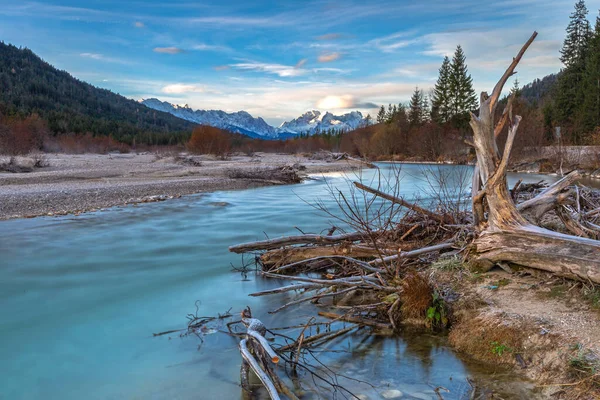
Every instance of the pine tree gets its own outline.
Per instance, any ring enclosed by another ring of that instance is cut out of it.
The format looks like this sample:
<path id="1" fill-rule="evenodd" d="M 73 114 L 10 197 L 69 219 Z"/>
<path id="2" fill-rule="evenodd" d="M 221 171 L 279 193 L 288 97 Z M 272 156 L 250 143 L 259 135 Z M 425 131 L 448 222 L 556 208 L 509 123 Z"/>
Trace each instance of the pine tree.
<path id="1" fill-rule="evenodd" d="M 581 144 L 583 131 L 581 126 L 575 123 L 584 102 L 586 89 L 583 84 L 584 74 L 586 68 L 587 52 L 591 39 L 590 28 L 586 16 L 588 12 L 583 0 L 579 0 L 575 5 L 575 11 L 571 14 L 566 37 L 561 50 L 561 60 L 565 66 L 559 79 L 555 98 L 554 117 L 553 125 L 558 126 L 565 126 L 572 135 L 572 141 L 576 144 Z"/>
<path id="2" fill-rule="evenodd" d="M 409 110 L 408 119 L 411 126 L 415 126 L 421 124 L 423 120 L 423 93 L 417 86 L 411 98 L 409 105 Z"/>
<path id="3" fill-rule="evenodd" d="M 583 101 L 579 108 L 577 118 L 577 130 L 583 133 L 587 133 L 591 132 L 600 125 L 600 17 L 597 16 L 594 34 L 590 41 L 582 79 L 583 97 Z"/>
<path id="4" fill-rule="evenodd" d="M 450 103 L 451 99 L 450 86 L 451 64 L 449 58 L 445 57 L 439 71 L 439 76 L 435 86 L 432 100 L 431 115 L 433 120 L 439 123 L 446 123 L 450 118 Z"/>
<path id="5" fill-rule="evenodd" d="M 474 110 L 477 106 L 477 99 L 472 84 L 472 79 L 468 71 L 466 63 L 466 57 L 460 45 L 458 45 L 451 63 L 451 70 L 449 82 L 450 94 L 450 113 L 451 117 L 462 116 L 468 115 L 468 112 Z"/>
<path id="6" fill-rule="evenodd" d="M 386 120 L 386 114 L 385 107 L 382 105 L 378 113 L 377 118 L 377 122 L 380 123 L 384 123 Z"/>
<path id="7" fill-rule="evenodd" d="M 394 117 L 394 112 L 391 103 L 388 106 L 388 111 L 386 115 L 386 121 L 387 123 L 391 123 Z"/>
<path id="8" fill-rule="evenodd" d="M 579 62 L 585 58 L 586 52 L 591 35 L 591 30 L 589 22 L 587 18 L 588 11 L 584 0 L 579 0 L 575 5 L 575 11 L 571 14 L 569 24 L 566 30 L 567 32 L 567 36 L 564 41 L 561 51 L 561 60 L 565 65 L 568 68 L 575 63 Z"/>
<path id="9" fill-rule="evenodd" d="M 513 86 L 510 91 L 510 94 L 515 96 L 513 97 L 519 97 L 521 94 L 520 84 L 519 83 L 518 78 L 515 78 Z"/>
<path id="10" fill-rule="evenodd" d="M 422 107 L 422 115 L 421 122 L 424 123 L 430 120 L 431 111 L 430 104 L 431 103 L 430 99 L 431 95 L 425 95 L 424 94 L 421 109 Z"/>

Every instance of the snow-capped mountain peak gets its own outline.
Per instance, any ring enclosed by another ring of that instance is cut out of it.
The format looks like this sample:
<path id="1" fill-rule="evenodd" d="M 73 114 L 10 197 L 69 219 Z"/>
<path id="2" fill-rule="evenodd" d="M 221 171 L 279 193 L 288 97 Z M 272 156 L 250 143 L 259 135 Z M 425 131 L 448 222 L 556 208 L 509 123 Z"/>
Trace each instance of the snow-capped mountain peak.
<path id="1" fill-rule="evenodd" d="M 141 100 L 141 103 L 150 108 L 170 113 L 180 118 L 200 124 L 212 126 L 253 137 L 260 137 L 264 138 L 275 139 L 279 137 L 279 131 L 268 124 L 261 118 L 255 118 L 246 111 L 241 111 L 229 113 L 219 110 L 193 110 L 187 104 L 182 106 L 174 105 L 170 103 L 161 101 L 155 98 Z"/>
<path id="2" fill-rule="evenodd" d="M 356 111 L 339 116 L 337 116 L 329 112 L 322 113 L 319 111 L 313 110 L 305 113 L 296 119 L 283 123 L 280 127 L 281 130 L 285 130 L 289 132 L 315 134 L 313 133 L 327 131 L 330 129 L 349 131 L 358 128 L 364 120 L 363 116 L 360 112 Z"/>
<path id="3" fill-rule="evenodd" d="M 339 116 L 327 112 L 323 113 L 317 110 L 309 110 L 296 119 L 283 123 L 277 128 L 267 124 L 262 117 L 254 117 L 246 111 L 241 111 L 230 113 L 219 110 L 193 110 L 187 104 L 181 105 L 176 105 L 153 98 L 139 101 L 150 108 L 169 113 L 186 120 L 200 124 L 212 126 L 253 137 L 268 139 L 281 139 L 300 134 L 322 132 L 332 129 L 339 131 L 350 131 L 360 126 L 364 119 L 360 112 L 355 111 Z"/>

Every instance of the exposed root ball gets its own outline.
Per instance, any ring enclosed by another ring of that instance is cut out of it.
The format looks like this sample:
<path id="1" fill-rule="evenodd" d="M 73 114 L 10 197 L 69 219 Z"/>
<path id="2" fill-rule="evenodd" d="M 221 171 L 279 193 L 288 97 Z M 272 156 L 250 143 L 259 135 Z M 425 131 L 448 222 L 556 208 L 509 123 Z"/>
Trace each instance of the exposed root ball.
<path id="1" fill-rule="evenodd" d="M 403 318 L 408 319 L 408 318 L 423 319 L 426 317 L 426 313 L 432 302 L 433 297 L 432 296 L 433 290 L 427 279 L 415 272 L 409 272 L 401 283 L 403 290 L 401 296 L 401 303 L 402 301 L 401 311 Z"/>

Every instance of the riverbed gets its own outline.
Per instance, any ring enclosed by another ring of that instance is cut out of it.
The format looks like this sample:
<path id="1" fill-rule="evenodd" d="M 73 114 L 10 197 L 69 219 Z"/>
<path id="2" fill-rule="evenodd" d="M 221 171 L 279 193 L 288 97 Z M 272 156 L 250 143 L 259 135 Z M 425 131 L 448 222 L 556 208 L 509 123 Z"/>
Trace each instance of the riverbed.
<path id="1" fill-rule="evenodd" d="M 298 185 L 275 186 L 186 196 L 164 202 L 114 208 L 75 216 L 46 217 L 0 221 L 0 322 L 0 398 L 13 399 L 147 399 L 234 399 L 240 397 L 239 376 L 240 357 L 235 339 L 220 333 L 205 335 L 203 344 L 197 337 L 180 338 L 178 334 L 153 337 L 153 333 L 185 327 L 187 314 L 196 312 L 195 302 L 199 301 L 199 315 L 214 315 L 230 310 L 236 314 L 247 306 L 270 327 L 291 325 L 306 320 L 315 310 L 309 305 L 273 315 L 266 313 L 293 295 L 273 297 L 247 297 L 251 292 L 277 286 L 280 282 L 267 281 L 250 274 L 247 279 L 232 270 L 231 265 L 240 266 L 241 257 L 227 252 L 228 245 L 298 232 L 319 233 L 331 227 L 329 219 L 307 204 L 319 198 L 333 208 L 334 204 L 328 193 L 328 186 L 347 190 L 347 175 L 329 172 Z M 351 384 L 355 391 L 374 398 L 386 390 L 398 390 L 407 398 L 435 399 L 434 388 L 441 386 L 450 390 L 443 393 L 445 399 L 460 399 L 469 391 L 466 376 L 473 376 L 505 391 L 505 398 L 533 397 L 528 383 L 507 384 L 514 378 L 500 371 L 486 369 L 454 353 L 442 336 L 405 334 L 398 337 L 378 337 L 359 332 L 336 341 L 335 348 L 347 351 L 323 354 L 323 360 L 339 371 L 372 382 L 376 388 Z M 407 199 L 428 199 L 424 172 L 431 174 L 429 167 L 413 164 L 402 166 L 401 194 Z M 535 182 L 548 177 L 534 173 L 509 176 L 509 185 L 521 177 L 526 182 Z M 365 170 L 361 179 L 369 181 L 376 170 Z M 454 168 L 471 169 L 463 166 L 435 166 L 445 171 Z"/>

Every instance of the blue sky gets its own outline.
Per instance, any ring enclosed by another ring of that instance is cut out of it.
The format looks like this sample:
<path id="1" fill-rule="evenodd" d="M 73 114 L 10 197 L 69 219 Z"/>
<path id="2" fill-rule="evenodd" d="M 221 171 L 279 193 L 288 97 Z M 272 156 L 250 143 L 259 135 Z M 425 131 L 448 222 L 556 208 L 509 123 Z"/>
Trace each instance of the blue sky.
<path id="1" fill-rule="evenodd" d="M 490 90 L 510 60 L 535 29 L 540 33 L 519 68 L 518 80 L 523 83 L 560 70 L 559 51 L 575 0 L 548 0 L 386 1 L 204 1 L 85 1 L 63 0 L 37 2 L 0 0 L 0 40 L 31 49 L 47 61 L 83 80 L 134 99 L 154 97 L 195 108 L 231 111 L 245 110 L 276 125 L 311 109 L 342 113 L 357 109 L 365 113 L 375 114 L 374 105 L 407 101 L 416 85 L 428 92 L 434 85 L 443 56 L 452 54 L 457 44 L 463 45 L 476 90 Z M 600 5 L 600 0 L 587 2 L 590 20 L 595 20 Z"/>

